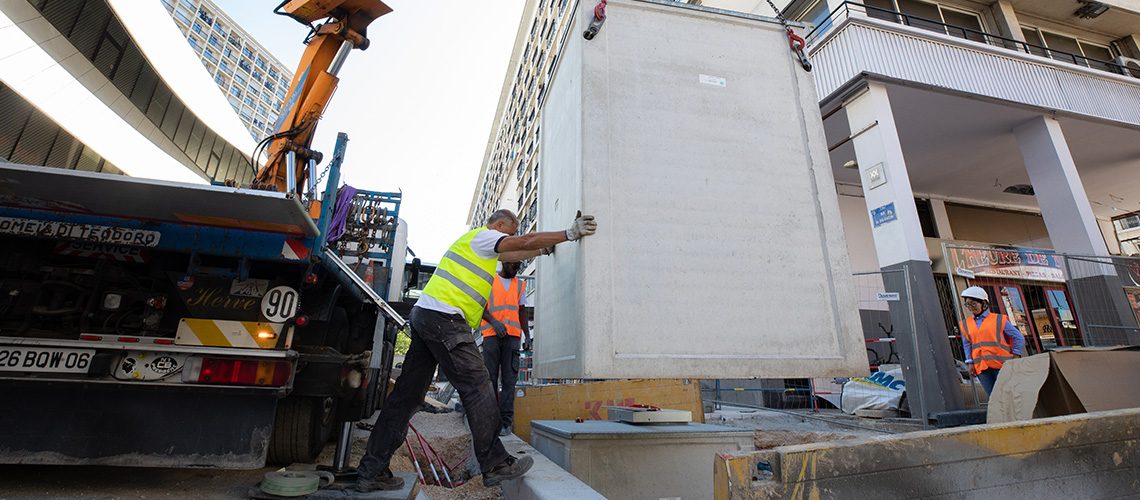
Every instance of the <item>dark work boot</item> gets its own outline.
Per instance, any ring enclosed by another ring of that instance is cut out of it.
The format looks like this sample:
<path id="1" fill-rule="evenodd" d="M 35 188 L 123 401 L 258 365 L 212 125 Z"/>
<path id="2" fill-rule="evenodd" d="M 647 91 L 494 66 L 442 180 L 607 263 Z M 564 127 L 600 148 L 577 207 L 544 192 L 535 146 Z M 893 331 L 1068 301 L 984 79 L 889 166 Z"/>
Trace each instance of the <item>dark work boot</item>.
<path id="1" fill-rule="evenodd" d="M 508 480 L 516 479 L 522 476 L 532 467 L 534 462 L 532 458 L 528 456 L 517 458 L 509 455 L 508 458 L 502 463 L 488 471 L 483 473 L 483 483 L 485 487 L 492 487 L 498 485 L 502 482 Z"/>
<path id="2" fill-rule="evenodd" d="M 371 478 L 359 477 L 355 485 L 355 490 L 359 492 L 383 491 L 398 490 L 404 487 L 404 479 L 394 476 L 389 467 L 385 469 L 381 473 Z"/>

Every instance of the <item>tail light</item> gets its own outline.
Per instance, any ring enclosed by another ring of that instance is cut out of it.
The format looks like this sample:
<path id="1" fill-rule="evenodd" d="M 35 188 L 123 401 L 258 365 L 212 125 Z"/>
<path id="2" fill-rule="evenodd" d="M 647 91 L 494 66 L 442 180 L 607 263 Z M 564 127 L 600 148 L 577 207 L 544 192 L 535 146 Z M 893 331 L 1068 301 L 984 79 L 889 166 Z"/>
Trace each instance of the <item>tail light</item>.
<path id="1" fill-rule="evenodd" d="M 273 361 L 246 359 L 212 358 L 192 357 L 188 359 L 182 375 L 183 382 L 194 383 L 226 385 L 248 385 L 281 387 L 288 383 L 292 374 L 292 364 L 287 361 Z"/>
<path id="2" fill-rule="evenodd" d="M 166 298 L 162 296 L 150 298 L 146 301 L 147 306 L 157 310 L 163 310 L 166 304 Z"/>

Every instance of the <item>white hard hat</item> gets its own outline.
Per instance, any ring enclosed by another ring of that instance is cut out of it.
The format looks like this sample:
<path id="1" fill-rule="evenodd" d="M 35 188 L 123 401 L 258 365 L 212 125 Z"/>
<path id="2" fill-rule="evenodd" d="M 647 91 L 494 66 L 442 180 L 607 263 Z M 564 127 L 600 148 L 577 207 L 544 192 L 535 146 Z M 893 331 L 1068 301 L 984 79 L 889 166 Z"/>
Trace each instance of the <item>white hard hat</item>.
<path id="1" fill-rule="evenodd" d="M 961 293 L 961 297 L 966 298 L 978 299 L 976 300 L 988 302 L 988 295 L 985 290 L 980 287 L 976 286 L 971 286 L 966 289 Z"/>

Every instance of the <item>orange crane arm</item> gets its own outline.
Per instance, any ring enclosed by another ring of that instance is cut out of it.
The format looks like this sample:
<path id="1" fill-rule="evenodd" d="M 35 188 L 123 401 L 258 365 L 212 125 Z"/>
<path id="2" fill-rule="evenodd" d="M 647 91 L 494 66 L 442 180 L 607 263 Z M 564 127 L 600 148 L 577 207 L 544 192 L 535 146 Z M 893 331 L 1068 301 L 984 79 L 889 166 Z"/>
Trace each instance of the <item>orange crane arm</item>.
<path id="1" fill-rule="evenodd" d="M 313 167 L 322 160 L 322 154 L 310 148 L 315 129 L 339 82 L 337 75 L 347 55 L 353 48 L 366 49 L 370 45 L 366 33 L 367 26 L 377 18 L 393 11 L 382 0 L 286 0 L 275 9 L 276 13 L 287 16 L 309 26 L 312 30 L 306 40 L 307 46 L 294 76 L 276 127 L 277 132 L 264 139 L 258 146 L 258 150 L 264 147 L 269 161 L 258 171 L 251 187 L 300 195 L 305 181 L 314 182 Z M 309 186 L 310 192 L 315 191 L 314 186 Z"/>

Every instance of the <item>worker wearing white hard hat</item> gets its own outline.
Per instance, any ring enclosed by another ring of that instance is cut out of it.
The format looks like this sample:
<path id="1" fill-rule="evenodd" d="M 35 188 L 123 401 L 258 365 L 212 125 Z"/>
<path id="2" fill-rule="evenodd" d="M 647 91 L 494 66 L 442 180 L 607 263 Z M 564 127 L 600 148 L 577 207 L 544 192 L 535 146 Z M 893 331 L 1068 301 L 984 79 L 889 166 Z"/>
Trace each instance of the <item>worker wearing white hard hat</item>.
<path id="1" fill-rule="evenodd" d="M 1022 334 L 1007 317 L 1001 314 L 992 314 L 989 310 L 989 298 L 987 293 L 982 287 L 972 286 L 961 292 L 964 306 L 971 316 L 959 324 L 966 361 L 980 382 L 987 394 L 991 394 L 999 372 L 1004 363 L 1021 355 L 1024 351 L 1025 341 Z"/>

